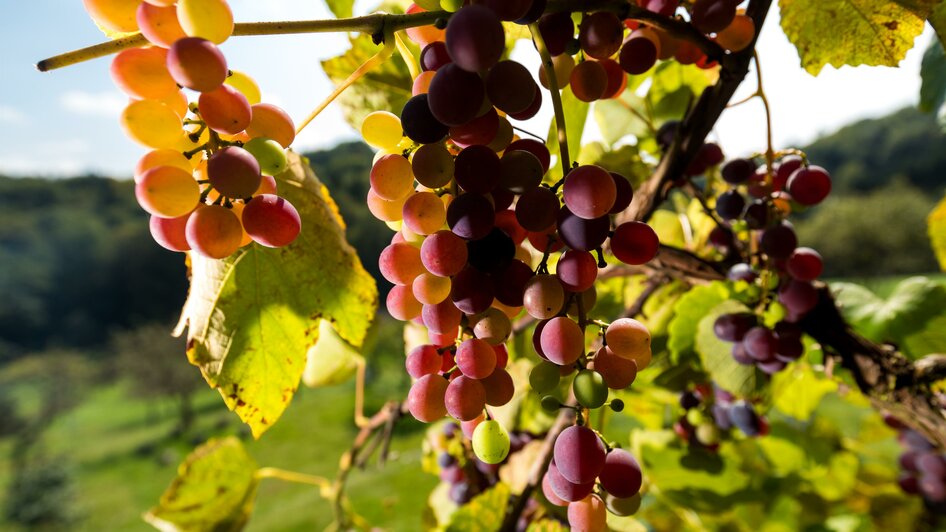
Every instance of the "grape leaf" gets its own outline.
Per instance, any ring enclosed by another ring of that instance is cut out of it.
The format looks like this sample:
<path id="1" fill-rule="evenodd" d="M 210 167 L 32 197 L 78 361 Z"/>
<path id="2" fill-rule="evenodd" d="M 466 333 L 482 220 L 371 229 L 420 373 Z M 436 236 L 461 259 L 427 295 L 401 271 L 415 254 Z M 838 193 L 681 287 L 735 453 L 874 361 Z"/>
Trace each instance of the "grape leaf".
<path id="1" fill-rule="evenodd" d="M 531 522 L 525 532 L 568 532 L 569 528 L 560 522 L 553 519 L 544 518 L 539 520 Z"/>
<path id="2" fill-rule="evenodd" d="M 946 117 L 946 110 L 943 105 L 946 101 L 946 56 L 942 43 L 938 40 L 933 40 L 923 55 L 920 72 L 921 78 L 920 98 L 918 106 L 921 111 L 928 113 L 935 113 L 942 125 L 946 125 L 943 121 Z"/>
<path id="3" fill-rule="evenodd" d="M 345 119 L 356 131 L 360 131 L 360 125 L 366 115 L 374 111 L 385 110 L 400 116 L 402 108 L 410 97 L 413 81 L 406 64 L 401 59 L 393 58 L 375 67 L 343 92 L 338 98 L 335 103 L 341 106 Z M 339 84 L 366 61 L 381 50 L 381 46 L 375 44 L 369 35 L 360 34 L 350 38 L 351 49 L 339 56 L 321 62 L 323 69 L 332 82 Z M 408 43 L 417 58 L 418 52 L 415 45 Z"/>
<path id="4" fill-rule="evenodd" d="M 373 280 L 362 266 L 353 249 L 344 239 L 344 226 L 333 201 L 302 157 L 290 153 L 290 169 L 279 177 L 279 192 L 297 208 L 302 218 L 302 232 L 294 243 L 284 248 L 272 249 L 253 244 L 227 259 L 218 261 L 191 254 L 191 287 L 176 333 L 188 328 L 188 359 L 199 367 L 208 384 L 219 390 L 228 407 L 236 412 L 258 438 L 280 417 L 294 394 L 305 366 L 307 352 L 318 340 L 320 319 L 328 319 L 341 339 L 356 347 L 361 345 L 377 306 L 377 290 Z"/>
<path id="5" fill-rule="evenodd" d="M 774 375 L 771 384 L 771 392 L 774 399 L 774 406 L 782 412 L 798 420 L 808 420 L 826 394 L 836 391 L 838 387 L 836 382 L 818 375 L 806 364 L 799 363 L 790 365 L 785 370 Z"/>
<path id="6" fill-rule="evenodd" d="M 936 207 L 928 217 L 928 232 L 931 242 L 932 247 L 942 270 L 946 272 L 946 198 L 944 198 Z"/>
<path id="7" fill-rule="evenodd" d="M 763 382 L 757 369 L 753 366 L 740 365 L 732 356 L 732 348 L 733 344 L 719 339 L 713 329 L 714 322 L 722 314 L 738 312 L 746 312 L 750 310 L 742 304 L 732 300 L 727 300 L 716 306 L 698 322 L 694 345 L 704 368 L 718 385 L 724 389 L 738 396 L 746 396 L 757 390 L 758 386 Z"/>
<path id="8" fill-rule="evenodd" d="M 796 47 L 803 67 L 813 75 L 817 75 L 825 65 L 840 67 L 844 65 L 875 65 L 896 66 L 913 46 L 915 38 L 923 31 L 924 23 L 938 0 L 780 0 L 781 24 L 787 37 Z"/>
<path id="9" fill-rule="evenodd" d="M 144 517 L 147 522 L 162 531 L 194 532 L 212 530 L 220 532 L 241 530 L 251 514 L 258 483 L 256 476 L 257 465 L 236 437 L 210 440 L 193 451 L 179 467 L 177 476 L 163 494 L 158 505 L 148 511 Z"/>
<path id="10" fill-rule="evenodd" d="M 510 495 L 510 488 L 505 484 L 500 482 L 474 498 L 467 504 L 463 506 L 452 515 L 450 522 L 446 528 L 446 532 L 482 531 L 499 530 L 504 518 Z"/>
<path id="11" fill-rule="evenodd" d="M 342 339 L 327 320 L 321 320 L 319 325 L 318 342 L 308 350 L 305 368 L 303 374 L 303 381 L 306 386 L 315 387 L 338 384 L 347 381 L 355 372 L 364 360 L 359 351 Z"/>
<path id="12" fill-rule="evenodd" d="M 327 6 L 335 16 L 337 18 L 347 18 L 352 17 L 354 0 L 324 0 Z"/>
<path id="13" fill-rule="evenodd" d="M 674 306 L 674 315 L 668 327 L 668 348 L 670 350 L 672 363 L 678 363 L 694 354 L 694 347 L 698 324 L 703 317 L 728 298 L 729 292 L 724 283 L 720 282 L 714 282 L 707 285 L 694 287 L 680 298 Z"/>
<path id="14" fill-rule="evenodd" d="M 946 314 L 943 314 L 929 321 L 924 329 L 913 334 L 905 338 L 901 346 L 902 350 L 909 354 L 912 358 L 916 359 L 929 354 L 946 354 Z"/>
<path id="15" fill-rule="evenodd" d="M 887 300 L 880 299 L 865 288 L 848 283 L 835 283 L 831 285 L 843 313 L 855 330 L 874 341 L 899 341 L 912 334 L 921 330 L 933 319 L 943 314 L 946 307 L 946 286 L 924 277 L 911 277 L 900 282 Z"/>

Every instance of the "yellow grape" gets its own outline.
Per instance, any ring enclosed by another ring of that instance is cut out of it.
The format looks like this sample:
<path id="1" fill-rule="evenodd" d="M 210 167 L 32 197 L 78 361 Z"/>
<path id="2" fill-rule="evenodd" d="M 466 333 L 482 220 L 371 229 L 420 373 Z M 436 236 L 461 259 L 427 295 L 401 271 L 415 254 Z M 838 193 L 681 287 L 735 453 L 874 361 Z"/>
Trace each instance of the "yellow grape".
<path id="1" fill-rule="evenodd" d="M 141 0 L 82 0 L 85 9 L 96 23 L 109 30 L 117 32 L 132 32 L 137 31 L 136 12 Z"/>
<path id="2" fill-rule="evenodd" d="M 260 103 L 252 105 L 252 119 L 246 130 L 248 135 L 252 138 L 259 137 L 265 137 L 276 141 L 286 148 L 291 145 L 295 137 L 295 127 L 293 121 L 283 109 L 273 104 Z"/>
<path id="3" fill-rule="evenodd" d="M 402 155 L 390 154 L 383 157 L 373 165 L 369 177 L 372 190 L 383 199 L 391 201 L 404 198 L 413 192 L 413 176 L 410 162 Z"/>
<path id="4" fill-rule="evenodd" d="M 156 149 L 177 147 L 183 137 L 182 120 L 170 107 L 156 100 L 138 100 L 130 103 L 123 112 L 121 118 L 121 124 L 126 133 L 131 139 L 144 145 Z"/>
<path id="5" fill-rule="evenodd" d="M 412 283 L 412 291 L 416 299 L 424 304 L 431 305 L 435 305 L 441 303 L 449 297 L 451 289 L 451 279 L 448 277 L 439 277 L 428 272 L 424 272 L 417 276 Z"/>
<path id="6" fill-rule="evenodd" d="M 167 218 L 176 218 L 184 215 L 196 208 L 200 197 L 199 187 L 190 172 L 171 166 L 160 166 L 146 171 L 136 185 L 136 197 L 142 208 L 152 215 Z"/>
<path id="7" fill-rule="evenodd" d="M 417 0 L 413 3 L 415 3 L 419 6 L 425 10 L 430 11 L 436 11 L 441 9 L 439 0 Z"/>
<path id="8" fill-rule="evenodd" d="M 176 82 L 171 76 L 167 68 L 167 50 L 157 47 L 137 48 L 124 50 L 115 56 L 110 67 L 111 77 L 118 88 L 133 98 L 142 99 L 150 98 L 159 99 L 172 96 L 179 91 Z"/>
<path id="9" fill-rule="evenodd" d="M 144 0 L 144 2 L 152 5 L 164 7 L 173 6 L 178 0 Z"/>
<path id="10" fill-rule="evenodd" d="M 226 79 L 225 84 L 232 87 L 244 95 L 250 104 L 253 105 L 260 103 L 261 99 L 261 95 L 260 88 L 252 77 L 243 72 L 235 70 L 231 70 L 231 75 Z"/>
<path id="11" fill-rule="evenodd" d="M 134 175 L 136 183 L 140 181 L 142 175 L 150 169 L 160 166 L 170 166 L 179 168 L 191 173 L 193 167 L 191 162 L 179 151 L 170 149 L 158 149 L 146 153 L 138 162 L 135 168 Z"/>
<path id="12" fill-rule="evenodd" d="M 232 11 L 225 0 L 179 0 L 177 4 L 177 15 L 182 28 L 187 35 L 193 37 L 201 37 L 218 44 L 222 43 L 227 40 L 232 33 L 234 25 Z"/>
<path id="13" fill-rule="evenodd" d="M 403 137 L 403 131 L 400 120 L 397 116 L 389 112 L 383 111 L 376 111 L 366 116 L 361 125 L 361 133 L 366 143 L 373 147 L 391 152 L 398 152 L 398 145 Z"/>
<path id="14" fill-rule="evenodd" d="M 189 104 L 186 94 L 182 90 L 177 90 L 174 92 L 169 94 L 162 98 L 156 98 L 160 101 L 171 108 L 177 115 L 183 119 L 189 112 L 188 104 Z"/>
<path id="15" fill-rule="evenodd" d="M 367 203 L 369 210 L 377 219 L 387 222 L 396 222 L 402 220 L 402 212 L 403 206 L 406 200 L 406 197 L 393 201 L 387 200 L 377 195 L 373 190 L 369 189 L 367 197 Z"/>
<path id="16" fill-rule="evenodd" d="M 178 21 L 176 9 L 173 5 L 162 7 L 144 1 L 137 9 L 136 19 L 141 33 L 153 44 L 167 49 L 177 40 L 186 36 Z"/>
<path id="17" fill-rule="evenodd" d="M 412 231 L 420 235 L 429 235 L 441 229 L 446 224 L 446 209 L 438 196 L 431 192 L 418 192 L 407 198 L 403 211 L 403 219 L 406 226 Z"/>

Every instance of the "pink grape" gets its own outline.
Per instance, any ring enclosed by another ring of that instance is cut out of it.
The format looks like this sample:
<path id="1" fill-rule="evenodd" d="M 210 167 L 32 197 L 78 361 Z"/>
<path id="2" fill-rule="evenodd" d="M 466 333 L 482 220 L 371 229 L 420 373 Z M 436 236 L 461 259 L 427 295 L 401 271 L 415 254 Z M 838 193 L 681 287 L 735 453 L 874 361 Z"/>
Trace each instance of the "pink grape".
<path id="1" fill-rule="evenodd" d="M 437 420 L 445 416 L 447 412 L 445 404 L 445 395 L 448 385 L 447 380 L 438 375 L 433 374 L 423 376 L 414 383 L 409 391 L 407 400 L 408 408 L 412 415 L 420 421 L 429 423 Z"/>
<path id="2" fill-rule="evenodd" d="M 495 352 L 490 344 L 482 340 L 474 338 L 466 340 L 458 346 L 456 353 L 456 362 L 461 372 L 468 377 L 475 379 L 483 379 L 489 376 L 496 368 L 496 357 Z"/>
<path id="3" fill-rule="evenodd" d="M 584 353 L 584 336 L 582 330 L 576 322 L 563 316 L 553 318 L 546 323 L 541 333 L 540 342 L 542 351 L 549 360 L 560 365 L 571 365 Z"/>
<path id="4" fill-rule="evenodd" d="M 421 315 L 422 309 L 422 305 L 414 296 L 409 286 L 395 285 L 388 293 L 386 300 L 386 307 L 390 315 L 394 318 L 400 321 L 409 321 Z"/>
<path id="5" fill-rule="evenodd" d="M 593 286 L 598 274 L 598 262 L 590 252 L 584 251 L 569 250 L 562 254 L 556 266 L 556 275 L 565 289 L 571 292 L 583 292 Z"/>
<path id="6" fill-rule="evenodd" d="M 438 373 L 442 363 L 442 357 L 435 346 L 431 345 L 422 345 L 413 349 L 408 355 L 405 362 L 406 369 L 408 373 L 412 378 L 418 379 L 426 375 Z"/>
<path id="7" fill-rule="evenodd" d="M 228 73 L 227 63 L 223 54 L 216 45 L 208 40 L 197 37 L 185 37 L 174 42 L 168 51 L 167 64 L 170 74 L 178 84 L 199 92 L 208 92 L 220 87 L 224 82 Z"/>
<path id="8" fill-rule="evenodd" d="M 239 147 L 232 146 L 225 148 L 214 153 L 207 162 L 207 176 L 215 190 L 225 196 L 232 198 L 249 198 L 262 186 L 262 178 L 257 160 L 247 151 Z"/>
<path id="9" fill-rule="evenodd" d="M 298 236 L 301 230 L 301 217 L 293 205 L 286 200 L 278 196 L 270 194 L 264 194 L 255 197 L 247 203 L 242 215 L 243 227 L 254 241 L 266 247 L 281 247 L 291 244 Z"/>
<path id="10" fill-rule="evenodd" d="M 440 230 L 427 237 L 421 246 L 420 257 L 424 267 L 433 274 L 444 277 L 450 277 L 459 273 L 466 265 L 468 258 L 468 250 L 464 240 L 449 230 Z"/>
<path id="11" fill-rule="evenodd" d="M 593 482 L 603 469 L 606 459 L 606 452 L 604 444 L 595 432 L 584 426 L 573 425 L 561 432 L 555 441 L 553 453 L 556 465 L 563 478 L 575 484 L 585 484 Z"/>
<path id="12" fill-rule="evenodd" d="M 149 224 L 149 228 L 152 236 L 157 243 L 166 249 L 179 252 L 189 251 L 191 248 L 186 239 L 186 225 L 190 214 L 175 218 L 164 218 L 156 216 L 151 216 Z"/>
<path id="13" fill-rule="evenodd" d="M 642 482 L 642 475 L 640 467 L 636 460 L 628 451 L 621 449 L 613 449 L 607 455 L 604 466 L 600 474 L 600 481 L 604 489 L 610 494 L 619 498 L 627 498 L 637 494 L 640 490 Z"/>
<path id="14" fill-rule="evenodd" d="M 186 227 L 186 235 L 187 241 L 191 248 L 202 255 L 214 259 L 222 259 L 228 257 L 238 250 L 242 239 L 243 231 L 238 218 L 231 210 L 219 205 L 201 206 L 190 215 Z"/>
<path id="15" fill-rule="evenodd" d="M 445 402 L 448 414 L 461 421 L 469 421 L 474 419 L 482 413 L 486 403 L 486 393 L 482 383 L 478 380 L 461 375 L 449 383 L 445 396 Z"/>
<path id="16" fill-rule="evenodd" d="M 654 258 L 659 250 L 659 239 L 655 231 L 648 225 L 642 222 L 633 221 L 621 224 L 615 230 L 611 240 L 611 250 L 615 257 L 626 264 L 637 265 L 645 264 Z"/>

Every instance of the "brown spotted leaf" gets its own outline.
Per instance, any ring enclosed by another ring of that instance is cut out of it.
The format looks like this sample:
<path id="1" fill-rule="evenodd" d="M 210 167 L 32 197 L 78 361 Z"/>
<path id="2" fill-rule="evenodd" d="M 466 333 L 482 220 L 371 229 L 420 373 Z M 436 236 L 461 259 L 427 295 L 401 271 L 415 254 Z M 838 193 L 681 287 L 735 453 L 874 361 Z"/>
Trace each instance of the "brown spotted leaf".
<path id="1" fill-rule="evenodd" d="M 257 438 L 278 420 L 295 393 L 306 364 L 307 352 L 318 342 L 320 319 L 328 320 L 341 339 L 359 348 L 376 309 L 377 293 L 374 281 L 362 266 L 353 249 L 344 239 L 344 227 L 335 204 L 303 158 L 290 153 L 290 169 L 279 177 L 279 193 L 297 208 L 302 218 L 302 232 L 294 243 L 284 248 L 272 249 L 253 244 L 224 260 L 210 260 L 191 253 L 191 289 L 178 326 L 178 334 L 187 326 L 189 360 L 199 367 L 208 384 L 219 390 L 228 407 L 237 413 Z"/>

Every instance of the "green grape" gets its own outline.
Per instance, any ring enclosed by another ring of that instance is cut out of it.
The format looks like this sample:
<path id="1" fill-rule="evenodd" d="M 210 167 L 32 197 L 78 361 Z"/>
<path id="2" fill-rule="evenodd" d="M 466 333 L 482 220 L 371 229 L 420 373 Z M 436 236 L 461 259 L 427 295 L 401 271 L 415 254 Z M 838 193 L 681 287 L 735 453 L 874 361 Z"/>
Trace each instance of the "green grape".
<path id="1" fill-rule="evenodd" d="M 366 116 L 362 122 L 361 131 L 363 137 L 366 143 L 373 147 L 390 152 L 396 152 L 399 144 L 403 136 L 403 132 L 400 120 L 397 116 L 389 112 L 383 111 L 376 111 Z"/>
<path id="2" fill-rule="evenodd" d="M 241 93 L 248 101 L 252 106 L 261 102 L 261 92 L 259 87 L 253 78 L 243 72 L 235 70 L 230 70 L 230 76 L 226 79 L 225 84 L 232 87 Z"/>
<path id="3" fill-rule="evenodd" d="M 551 362 L 543 361 L 534 367 L 530 373 L 529 379 L 531 388 L 538 393 L 545 393 L 552 390 L 558 386 L 561 377 L 559 367 Z"/>
<path id="4" fill-rule="evenodd" d="M 629 516 L 634 514 L 640 509 L 641 503 L 641 495 L 637 494 L 631 497 L 625 498 L 618 498 L 606 493 L 605 500 L 606 508 L 612 513 L 618 516 L 623 517 Z"/>
<path id="5" fill-rule="evenodd" d="M 440 0 L 440 7 L 444 10 L 450 12 L 455 12 L 459 10 L 464 4 L 464 0 Z"/>
<path id="6" fill-rule="evenodd" d="M 200 37 L 219 44 L 227 40 L 233 31 L 234 24 L 232 12 L 229 6 L 225 0 L 180 0 L 177 5 L 177 15 L 182 28 L 187 35 L 193 37 Z"/>
<path id="7" fill-rule="evenodd" d="M 589 370 L 581 370 L 576 376 L 573 383 L 573 390 L 576 398 L 579 403 L 586 408 L 593 409 L 601 407 L 606 401 L 608 396 L 608 389 L 603 378 L 599 373 Z"/>
<path id="8" fill-rule="evenodd" d="M 695 434 L 698 441 L 704 445 L 713 445 L 719 443 L 720 439 L 720 432 L 718 427 L 711 420 L 697 425 Z"/>
<path id="9" fill-rule="evenodd" d="M 497 464 L 503 461 L 508 455 L 510 448 L 510 442 L 509 435 L 500 423 L 494 420 L 488 420 L 479 424 L 474 431 L 472 439 L 472 444 L 474 452 L 479 459 L 488 464 Z"/>
<path id="10" fill-rule="evenodd" d="M 273 140 L 262 137 L 258 137 L 252 139 L 244 144 L 243 148 L 252 154 L 259 163 L 262 174 L 272 176 L 278 175 L 286 170 L 288 166 L 288 162 L 285 150 L 279 143 Z"/>
<path id="11" fill-rule="evenodd" d="M 698 426 L 702 424 L 705 418 L 703 412 L 697 409 L 692 409 L 687 411 L 686 416 L 687 421 L 694 426 Z"/>
<path id="12" fill-rule="evenodd" d="M 133 140 L 151 148 L 159 149 L 164 148 L 176 148 L 184 137 L 181 118 L 168 106 L 156 100 L 138 100 L 130 103 L 123 112 L 121 118 L 121 123 L 127 135 Z"/>
<path id="13" fill-rule="evenodd" d="M 441 9 L 439 0 L 416 0 L 415 4 L 428 11 L 435 11 Z"/>
<path id="14" fill-rule="evenodd" d="M 545 410 L 549 412 L 553 412 L 562 407 L 561 403 L 559 399 L 551 395 L 545 395 L 541 400 L 541 407 Z"/>

